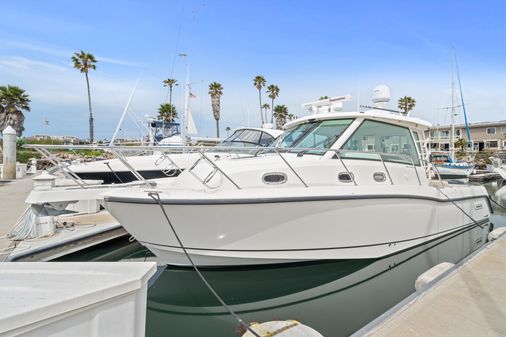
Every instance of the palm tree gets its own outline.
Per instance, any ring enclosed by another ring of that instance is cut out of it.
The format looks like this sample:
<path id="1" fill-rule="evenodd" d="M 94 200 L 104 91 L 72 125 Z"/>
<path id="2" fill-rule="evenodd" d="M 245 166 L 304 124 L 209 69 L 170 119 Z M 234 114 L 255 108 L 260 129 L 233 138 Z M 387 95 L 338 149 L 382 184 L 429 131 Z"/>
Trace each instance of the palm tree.
<path id="1" fill-rule="evenodd" d="M 231 129 L 228 125 L 225 130 L 226 130 L 227 134 L 227 139 L 229 136 L 229 132 L 230 134 Z"/>
<path id="2" fill-rule="evenodd" d="M 273 114 L 276 119 L 276 128 L 278 129 L 282 129 L 283 125 L 285 124 L 288 117 L 289 116 L 288 109 L 285 105 L 276 105 L 274 108 L 274 112 Z"/>
<path id="3" fill-rule="evenodd" d="M 259 103 L 261 118 L 262 125 L 265 123 L 262 111 L 262 106 L 261 91 L 264 86 L 265 86 L 266 82 L 265 78 L 263 76 L 259 75 L 258 74 L 255 78 L 254 76 L 253 83 L 254 85 L 257 89 L 259 93 Z"/>
<path id="4" fill-rule="evenodd" d="M 16 130 L 18 136 L 21 136 L 25 128 L 23 127 L 25 117 L 22 111 L 30 112 L 30 107 L 29 105 L 30 101 L 29 97 L 24 90 L 16 86 L 6 85 L 8 86 L 0 86 L 0 132 L 10 125 Z"/>
<path id="5" fill-rule="evenodd" d="M 158 117 L 164 121 L 169 122 L 174 122 L 177 117 L 178 119 L 178 114 L 176 110 L 175 106 L 169 103 L 163 103 L 165 104 L 160 104 L 160 106 L 158 110 Z"/>
<path id="6" fill-rule="evenodd" d="M 330 97 L 328 96 L 322 96 L 318 99 L 321 100 L 327 99 Z"/>
<path id="7" fill-rule="evenodd" d="M 90 143 L 93 143 L 94 135 L 93 117 L 92 110 L 91 98 L 89 82 L 88 73 L 90 69 L 95 71 L 96 67 L 95 63 L 97 62 L 93 54 L 89 53 L 85 53 L 82 49 L 80 52 L 76 52 L 71 58 L 74 66 L 74 68 L 78 69 L 80 72 L 85 74 L 87 89 L 89 108 L 89 137 Z"/>
<path id="8" fill-rule="evenodd" d="M 291 121 L 296 119 L 298 117 L 293 114 L 289 113 L 287 116 L 287 121 Z"/>
<path id="9" fill-rule="evenodd" d="M 267 110 L 270 109 L 270 105 L 268 103 L 264 103 L 262 106 L 262 108 L 264 111 L 265 117 L 267 121 Z"/>
<path id="10" fill-rule="evenodd" d="M 213 114 L 216 121 L 216 126 L 217 138 L 219 138 L 219 130 L 220 108 L 220 97 L 222 96 L 223 92 L 223 88 L 221 84 L 216 82 L 213 82 L 209 84 L 209 91 L 208 93 L 211 97 Z"/>
<path id="11" fill-rule="evenodd" d="M 172 104 L 172 96 L 173 88 L 174 86 L 178 86 L 180 84 L 178 84 L 176 79 L 172 79 L 170 78 L 162 81 L 165 87 L 169 87 L 169 104 Z"/>
<path id="12" fill-rule="evenodd" d="M 268 97 L 271 98 L 271 106 L 274 107 L 274 101 L 279 95 L 280 90 L 278 86 L 276 85 L 269 85 L 267 88 Z M 271 123 L 273 123 L 273 118 L 274 120 L 273 112 L 271 115 Z M 266 118 L 267 120 L 267 115 Z"/>
<path id="13" fill-rule="evenodd" d="M 407 115 L 409 111 L 410 111 L 415 107 L 416 101 L 412 97 L 408 96 L 404 96 L 404 97 L 399 98 L 398 103 L 398 107 L 403 115 Z"/>

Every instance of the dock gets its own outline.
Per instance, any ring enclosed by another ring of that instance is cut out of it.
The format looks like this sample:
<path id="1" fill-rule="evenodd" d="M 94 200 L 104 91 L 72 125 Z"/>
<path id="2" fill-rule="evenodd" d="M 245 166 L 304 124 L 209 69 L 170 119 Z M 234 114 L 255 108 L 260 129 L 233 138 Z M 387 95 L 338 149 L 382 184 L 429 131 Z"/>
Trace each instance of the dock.
<path id="1" fill-rule="evenodd" d="M 458 264 L 446 273 L 442 275 L 425 288 L 421 289 L 352 335 L 353 337 L 412 336 L 506 336 L 506 235 L 502 234 L 496 241 L 491 242 Z"/>
<path id="2" fill-rule="evenodd" d="M 0 183 L 0 215 L 1 213 L 0 222 L 0 257 L 2 252 L 9 248 L 11 241 L 5 238 L 5 236 L 16 222 L 27 206 L 24 202 L 29 193 L 33 188 L 33 182 L 30 175 L 21 179 L 8 181 L 4 180 Z"/>
<path id="3" fill-rule="evenodd" d="M 469 177 L 469 181 L 474 182 L 487 182 L 501 179 L 501 176 L 497 173 L 493 172 L 489 172 L 487 173 L 482 173 L 474 174 Z"/>
<path id="4" fill-rule="evenodd" d="M 58 217 L 66 222 L 66 226 L 58 230 L 54 235 L 38 238 L 14 241 L 5 237 L 28 206 L 24 201 L 33 188 L 33 182 L 31 177 L 0 183 L 0 214 L 3 214 L 0 218 L 0 261 L 48 261 L 127 235 L 126 230 L 105 210 L 89 214 L 69 214 Z"/>

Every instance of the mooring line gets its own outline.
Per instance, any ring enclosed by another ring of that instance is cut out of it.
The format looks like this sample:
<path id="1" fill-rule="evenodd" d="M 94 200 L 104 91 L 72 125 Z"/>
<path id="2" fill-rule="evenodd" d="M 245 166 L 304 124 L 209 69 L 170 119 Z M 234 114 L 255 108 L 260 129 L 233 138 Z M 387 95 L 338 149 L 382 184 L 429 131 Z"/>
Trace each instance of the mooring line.
<path id="1" fill-rule="evenodd" d="M 434 187 L 444 196 L 455 206 L 460 210 L 470 219 L 478 226 L 483 229 L 484 227 L 481 225 L 472 217 L 464 210 L 458 205 L 447 195 L 438 187 L 436 186 Z"/>
<path id="2" fill-rule="evenodd" d="M 503 206 L 496 201 L 489 195 L 488 197 L 490 201 L 491 201 L 496 205 L 502 209 L 506 211 L 506 207 Z"/>
<path id="3" fill-rule="evenodd" d="M 164 208 L 159 195 L 157 192 L 148 192 L 148 196 L 150 196 L 160 207 L 164 216 L 179 244 L 184 253 L 191 264 L 193 268 L 206 286 L 210 291 L 218 300 L 227 311 L 237 320 L 239 324 L 245 328 L 256 337 L 262 337 L 257 333 L 236 314 L 224 301 L 207 281 L 193 261 L 182 242 L 178 235 L 169 218 Z"/>

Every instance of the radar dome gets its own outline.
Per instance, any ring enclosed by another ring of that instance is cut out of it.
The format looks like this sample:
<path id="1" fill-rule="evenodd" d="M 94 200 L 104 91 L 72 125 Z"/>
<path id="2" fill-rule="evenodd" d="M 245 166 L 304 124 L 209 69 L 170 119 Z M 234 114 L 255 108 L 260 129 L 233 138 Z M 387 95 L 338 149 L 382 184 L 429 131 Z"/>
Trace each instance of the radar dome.
<path id="1" fill-rule="evenodd" d="M 377 85 L 373 90 L 372 101 L 375 107 L 379 108 L 383 108 L 386 103 L 390 101 L 390 89 L 388 86 L 384 85 Z"/>

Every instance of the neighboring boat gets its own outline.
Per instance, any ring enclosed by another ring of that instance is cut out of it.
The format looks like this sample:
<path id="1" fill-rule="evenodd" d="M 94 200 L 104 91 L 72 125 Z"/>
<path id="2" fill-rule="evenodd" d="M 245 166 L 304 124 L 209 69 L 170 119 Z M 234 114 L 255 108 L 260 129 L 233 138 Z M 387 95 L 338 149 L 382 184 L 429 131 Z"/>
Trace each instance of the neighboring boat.
<path id="1" fill-rule="evenodd" d="M 429 157 L 429 161 L 433 164 L 434 170 L 436 175 L 438 175 L 443 179 L 467 179 L 474 171 L 476 165 L 461 161 L 455 161 L 449 153 L 443 152 L 432 152 Z"/>
<path id="2" fill-rule="evenodd" d="M 487 192 L 483 186 L 454 185 L 432 181 L 426 176 L 427 168 L 421 158 L 421 141 L 430 124 L 418 118 L 385 112 L 382 106 L 390 99 L 385 92 L 375 92 L 373 99 L 376 109 L 363 112 L 332 112 L 310 115 L 288 123 L 276 146 L 253 156 L 200 162 L 173 179 L 169 187 L 124 189 L 120 191 L 112 190 L 105 194 L 105 206 L 116 219 L 139 241 L 168 264 L 188 266 L 188 261 L 172 231 L 172 225 L 195 263 L 199 265 L 220 266 L 280 263 L 301 261 L 379 258 L 450 235 L 456 231 L 488 223 L 490 212 Z M 337 104 L 332 98 L 315 103 L 314 107 Z M 164 217 L 157 200 L 157 194 L 169 219 Z"/>
<path id="3" fill-rule="evenodd" d="M 506 152 L 497 152 L 495 157 L 490 158 L 492 163 L 494 172 L 495 172 L 500 175 L 502 179 L 506 182 Z"/>
<path id="4" fill-rule="evenodd" d="M 132 156 L 126 157 L 129 164 L 145 179 L 154 179 L 178 176 L 181 171 L 192 165 L 199 157 L 199 153 L 175 153 L 168 156 L 162 153 L 163 147 L 154 147 L 155 154 L 140 156 Z M 69 169 L 82 179 L 97 180 L 102 180 L 104 184 L 119 183 L 125 183 L 137 180 L 133 172 L 126 167 L 123 162 L 116 158 L 114 159 L 82 163 L 69 166 Z M 233 134 L 222 142 L 222 146 L 245 147 L 261 147 L 272 143 L 283 132 L 279 130 L 245 127 L 236 129 Z M 175 134 L 166 137 L 160 140 L 160 145 L 172 147 L 180 146 L 183 144 L 175 142 L 179 134 Z"/>
<path id="5" fill-rule="evenodd" d="M 435 175 L 440 177 L 442 179 L 463 179 L 467 180 L 474 171 L 476 165 L 463 161 L 457 161 L 455 153 L 455 120 L 457 104 L 456 103 L 456 92 L 453 68 L 452 69 L 452 103 L 449 108 L 451 111 L 451 125 L 449 141 L 449 153 L 439 152 L 430 153 L 429 159 L 435 171 Z M 468 143 L 473 144 L 470 140 L 470 135 L 461 88 L 460 89 L 462 103 L 461 107 L 463 108 L 468 139 Z M 455 58 L 455 66 L 457 66 L 456 57 Z M 459 88 L 460 86 L 460 76 L 459 78 Z M 457 76 L 458 74 L 458 68 L 457 70 Z"/>

